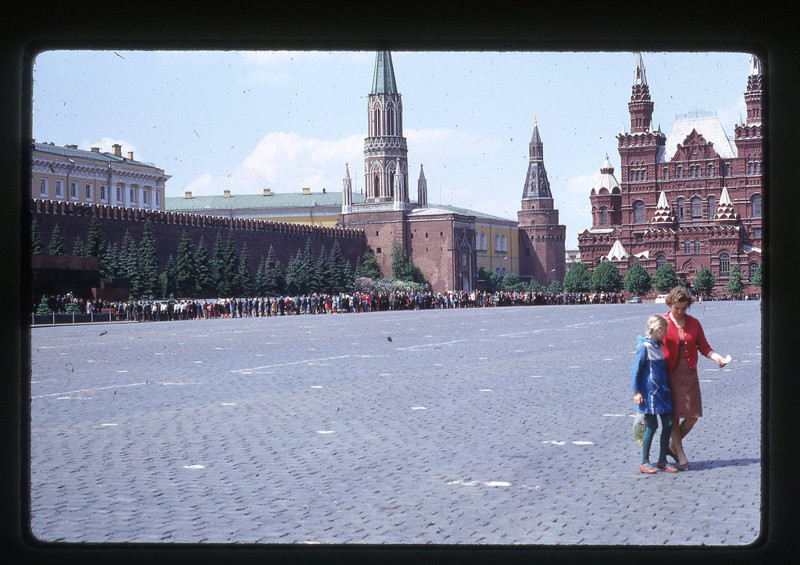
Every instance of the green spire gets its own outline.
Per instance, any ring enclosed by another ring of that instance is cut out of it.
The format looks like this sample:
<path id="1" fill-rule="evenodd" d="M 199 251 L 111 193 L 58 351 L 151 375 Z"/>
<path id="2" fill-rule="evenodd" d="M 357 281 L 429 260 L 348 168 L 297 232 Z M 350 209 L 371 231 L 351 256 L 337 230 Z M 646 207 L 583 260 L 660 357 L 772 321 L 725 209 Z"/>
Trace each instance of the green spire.
<path id="1" fill-rule="evenodd" d="M 378 94 L 382 93 L 389 94 L 398 94 L 390 51 L 377 51 L 376 56 L 371 94 Z"/>

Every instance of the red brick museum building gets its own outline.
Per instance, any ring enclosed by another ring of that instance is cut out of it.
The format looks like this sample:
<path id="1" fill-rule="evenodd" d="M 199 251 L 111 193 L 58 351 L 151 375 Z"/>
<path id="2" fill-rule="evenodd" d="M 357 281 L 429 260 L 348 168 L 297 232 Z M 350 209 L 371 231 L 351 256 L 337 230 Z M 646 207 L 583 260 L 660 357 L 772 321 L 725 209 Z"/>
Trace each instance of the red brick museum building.
<path id="1" fill-rule="evenodd" d="M 722 294 L 734 265 L 740 266 L 746 287 L 745 293 L 760 293 L 749 284 L 762 258 L 763 133 L 762 114 L 762 68 L 758 58 L 752 57 L 745 95 L 747 114 L 746 123 L 736 125 L 734 144 L 730 142 L 717 118 L 695 116 L 678 119 L 669 136 L 652 127 L 653 104 L 641 55 L 637 54 L 632 94 L 629 104 L 630 130 L 617 135 L 621 167 L 618 182 L 607 156 L 596 185 L 591 190 L 592 227 L 578 236 L 581 261 L 592 269 L 605 260 L 615 262 L 623 277 L 629 266 L 638 261 L 652 274 L 665 262 L 690 284 L 699 269 L 707 266 L 716 278 L 717 291 Z"/>

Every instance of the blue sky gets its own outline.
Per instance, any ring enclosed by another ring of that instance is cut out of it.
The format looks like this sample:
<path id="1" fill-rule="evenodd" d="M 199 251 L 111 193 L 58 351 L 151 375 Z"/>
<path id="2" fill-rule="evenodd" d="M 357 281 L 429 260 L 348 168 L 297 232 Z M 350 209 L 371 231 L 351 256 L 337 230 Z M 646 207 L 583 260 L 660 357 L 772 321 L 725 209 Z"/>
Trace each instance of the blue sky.
<path id="1" fill-rule="evenodd" d="M 347 162 L 357 191 L 363 189 L 363 142 L 366 131 L 366 101 L 371 85 L 375 52 L 107 51 L 61 51 L 40 52 L 34 63 L 32 135 L 37 141 L 110 151 L 113 142 L 173 176 L 167 183 L 167 196 L 183 196 L 185 189 L 195 194 L 260 193 L 265 187 L 277 192 L 299 192 L 302 187 L 340 191 Z M 455 205 L 516 220 L 527 170 L 529 142 L 535 115 L 544 145 L 545 164 L 561 223 L 567 226 L 567 248 L 577 248 L 577 234 L 591 226 L 589 196 L 607 152 L 619 174 L 616 134 L 629 126 L 628 108 L 636 56 L 630 52 L 398 52 L 392 53 L 397 85 L 402 95 L 413 201 L 420 163 L 424 164 L 430 202 Z M 749 64 L 748 53 L 644 53 L 643 58 L 655 107 L 653 120 L 668 136 L 677 116 L 692 112 L 716 113 L 732 141 L 734 125 L 746 115 L 744 100 Z"/>

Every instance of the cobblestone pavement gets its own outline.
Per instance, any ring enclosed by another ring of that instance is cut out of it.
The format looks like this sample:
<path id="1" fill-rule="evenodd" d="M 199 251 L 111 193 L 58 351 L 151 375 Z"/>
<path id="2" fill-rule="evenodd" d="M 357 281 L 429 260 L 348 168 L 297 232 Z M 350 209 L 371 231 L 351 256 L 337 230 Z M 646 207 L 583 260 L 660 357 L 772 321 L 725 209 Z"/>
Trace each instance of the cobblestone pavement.
<path id="1" fill-rule="evenodd" d="M 39 540 L 56 542 L 333 543 L 719 545 L 743 545 L 755 542 L 761 533 L 761 343 L 759 302 L 696 303 L 689 312 L 701 320 L 712 347 L 735 360 L 724 370 L 702 357 L 699 366 L 705 413 L 684 443 L 693 468 L 688 473 L 645 475 L 638 473 L 640 451 L 631 433 L 633 407 L 627 379 L 637 340 L 649 314 L 666 312 L 664 304 L 549 306 L 36 328 L 32 330 L 31 431 L 31 531 Z"/>

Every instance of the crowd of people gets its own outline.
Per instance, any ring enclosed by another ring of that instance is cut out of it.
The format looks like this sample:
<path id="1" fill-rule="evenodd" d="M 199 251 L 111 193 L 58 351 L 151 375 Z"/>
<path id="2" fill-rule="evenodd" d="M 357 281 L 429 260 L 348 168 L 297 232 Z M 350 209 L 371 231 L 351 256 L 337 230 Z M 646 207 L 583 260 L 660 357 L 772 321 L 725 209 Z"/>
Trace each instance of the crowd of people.
<path id="1" fill-rule="evenodd" d="M 117 320 L 144 321 L 166 321 L 191 319 L 261 317 L 312 314 L 322 314 L 406 310 L 467 308 L 534 305 L 624 303 L 624 296 L 620 293 L 593 293 L 501 292 L 491 293 L 476 291 L 453 291 L 442 293 L 388 292 L 345 293 L 336 295 L 318 294 L 271 297 L 236 297 L 232 298 L 112 301 L 75 298 L 69 295 L 52 297 L 47 303 L 53 313 L 67 312 L 72 301 L 71 311 L 80 313 L 113 314 Z"/>

